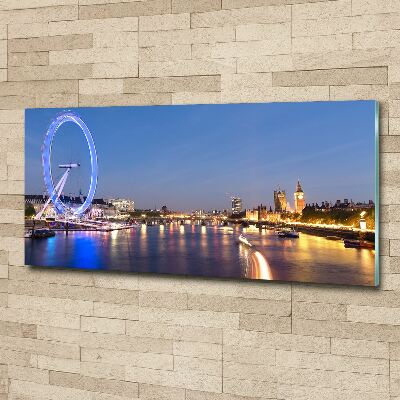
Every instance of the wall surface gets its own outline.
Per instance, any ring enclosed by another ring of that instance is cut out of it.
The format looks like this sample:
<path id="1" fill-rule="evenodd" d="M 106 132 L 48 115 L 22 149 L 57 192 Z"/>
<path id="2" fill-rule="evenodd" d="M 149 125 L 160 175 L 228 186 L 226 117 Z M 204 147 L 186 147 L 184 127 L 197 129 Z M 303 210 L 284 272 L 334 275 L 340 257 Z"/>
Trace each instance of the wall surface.
<path id="1" fill-rule="evenodd" d="M 400 0 L 146 0 L 0 0 L 0 400 L 124 400 L 131 399 L 190 400 L 313 399 L 340 400 L 400 400 Z M 24 175 L 24 108 L 201 103 L 334 100 L 375 98 L 381 102 L 381 289 L 212 280 L 172 277 L 104 274 L 93 272 L 34 270 L 24 267 L 23 211 Z"/>

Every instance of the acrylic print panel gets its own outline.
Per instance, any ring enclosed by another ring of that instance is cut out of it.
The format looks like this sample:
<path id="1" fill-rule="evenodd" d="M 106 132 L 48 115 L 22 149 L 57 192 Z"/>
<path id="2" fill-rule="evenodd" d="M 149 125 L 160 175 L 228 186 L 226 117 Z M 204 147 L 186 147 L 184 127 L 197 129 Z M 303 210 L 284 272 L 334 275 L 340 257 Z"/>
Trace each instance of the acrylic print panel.
<path id="1" fill-rule="evenodd" d="M 372 286 L 378 285 L 378 159 L 377 136 L 378 104 L 373 101 L 338 102 L 159 106 L 26 110 L 25 263 L 32 266 L 71 268 L 261 280 L 310 282 Z"/>

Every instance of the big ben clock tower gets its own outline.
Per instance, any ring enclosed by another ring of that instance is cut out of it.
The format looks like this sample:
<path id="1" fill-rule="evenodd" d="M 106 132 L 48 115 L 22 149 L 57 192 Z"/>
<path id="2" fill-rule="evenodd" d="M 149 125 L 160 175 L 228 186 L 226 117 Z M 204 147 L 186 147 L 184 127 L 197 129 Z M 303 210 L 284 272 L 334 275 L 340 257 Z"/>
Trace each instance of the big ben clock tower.
<path id="1" fill-rule="evenodd" d="M 294 198 L 295 212 L 301 214 L 303 209 L 305 208 L 305 202 L 304 193 L 301 186 L 299 180 L 297 183 L 296 191 L 294 194 Z"/>

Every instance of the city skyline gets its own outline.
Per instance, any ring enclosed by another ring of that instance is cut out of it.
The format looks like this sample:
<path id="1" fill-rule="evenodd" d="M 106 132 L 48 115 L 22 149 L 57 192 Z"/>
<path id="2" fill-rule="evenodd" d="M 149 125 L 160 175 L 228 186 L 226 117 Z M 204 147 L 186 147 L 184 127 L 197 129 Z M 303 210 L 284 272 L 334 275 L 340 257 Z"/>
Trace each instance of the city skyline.
<path id="1" fill-rule="evenodd" d="M 168 211 L 179 212 L 192 212 L 200 210 L 208 212 L 219 211 L 226 211 L 233 210 L 233 198 L 240 201 L 242 211 L 249 209 L 255 208 L 261 205 L 276 211 L 273 203 L 269 204 L 261 200 L 257 203 L 252 205 L 246 204 L 246 200 L 237 196 L 228 198 L 227 199 L 226 207 L 221 209 L 215 208 L 181 209 L 172 209 L 166 204 L 161 205 L 157 204 L 153 207 L 147 206 L 133 209 L 138 210 L 148 210 L 161 211 L 165 207 Z M 327 199 L 314 202 L 308 202 L 304 194 L 304 206 L 319 206 L 325 204 L 329 204 L 333 206 L 338 202 L 345 204 L 347 200 L 349 204 L 368 204 L 372 201 L 374 205 L 375 203 L 374 199 L 364 199 L 360 201 L 355 201 L 351 198 L 347 197 L 340 199 Z M 95 197 L 95 201 L 102 200 L 111 203 L 115 201 L 129 201 L 135 204 L 135 199 L 131 198 L 114 198 L 116 199 Z M 286 211 L 296 211 L 295 203 L 295 199 L 294 196 L 292 204 L 286 197 L 286 202 L 289 208 Z M 28 193 L 26 196 L 42 196 L 42 195 Z M 296 192 L 293 192 L 293 195 L 298 191 L 296 186 Z M 277 190 L 282 190 L 279 186 Z M 283 188 L 282 192 L 287 192 Z M 46 193 L 43 198 L 47 198 Z"/>
<path id="2" fill-rule="evenodd" d="M 99 109 L 82 108 L 77 111 L 92 131 L 96 145 L 99 159 L 99 181 L 95 198 L 128 198 L 134 200 L 136 208 L 160 208 L 164 205 L 176 210 L 217 209 L 229 209 L 229 197 L 235 195 L 243 199 L 243 210 L 261 203 L 273 205 L 273 192 L 279 186 L 286 191 L 290 207 L 294 207 L 293 194 L 299 177 L 306 195 L 306 204 L 348 198 L 358 202 L 374 199 L 375 164 L 370 161 L 374 159 L 374 136 L 371 132 L 374 101 L 350 102 L 321 103 L 290 103 L 225 105 L 137 107 L 128 109 L 119 107 Z M 43 194 L 42 171 L 40 160 L 40 146 L 49 122 L 61 109 L 46 109 L 26 114 L 28 135 L 26 143 L 27 165 L 26 193 Z M 88 166 L 84 139 L 76 125 L 64 124 L 55 140 L 54 163 L 81 162 L 82 170 L 79 177 L 72 175 L 64 194 L 81 189 L 84 193 L 89 175 L 85 171 Z M 150 118 L 150 112 L 155 113 L 155 117 Z M 283 115 L 294 116 L 283 119 Z"/>

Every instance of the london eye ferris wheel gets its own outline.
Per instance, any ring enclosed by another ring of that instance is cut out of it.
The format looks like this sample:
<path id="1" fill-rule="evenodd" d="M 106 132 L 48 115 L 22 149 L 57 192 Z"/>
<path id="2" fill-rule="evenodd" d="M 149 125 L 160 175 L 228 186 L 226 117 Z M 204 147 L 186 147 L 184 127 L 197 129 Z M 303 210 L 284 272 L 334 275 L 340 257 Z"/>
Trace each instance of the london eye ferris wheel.
<path id="1" fill-rule="evenodd" d="M 50 202 L 52 202 L 57 215 L 66 217 L 70 216 L 80 218 L 90 206 L 93 200 L 97 185 L 98 169 L 97 155 L 93 137 L 88 127 L 78 114 L 72 111 L 68 110 L 57 115 L 51 122 L 46 132 L 42 148 L 42 161 L 44 184 L 49 197 L 42 210 L 36 215 L 35 219 L 41 219 Z M 61 196 L 71 170 L 80 167 L 80 163 L 70 163 L 60 164 L 57 166 L 65 171 L 60 180 L 55 184 L 53 178 L 54 174 L 52 170 L 51 161 L 53 142 L 58 130 L 66 122 L 71 122 L 77 125 L 80 129 L 85 137 L 90 157 L 90 164 L 91 168 L 90 181 L 88 192 L 83 203 L 76 206 L 71 206 L 66 204 L 62 201 Z"/>

